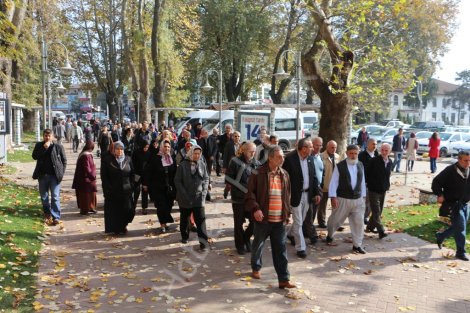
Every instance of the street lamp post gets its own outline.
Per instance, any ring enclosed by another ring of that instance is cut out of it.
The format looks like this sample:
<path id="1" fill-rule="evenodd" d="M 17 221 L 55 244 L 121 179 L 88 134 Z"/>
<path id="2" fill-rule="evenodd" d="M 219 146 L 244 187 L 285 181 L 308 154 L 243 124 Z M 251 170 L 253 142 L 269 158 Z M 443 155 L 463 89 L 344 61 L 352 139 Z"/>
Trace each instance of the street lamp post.
<path id="1" fill-rule="evenodd" d="M 222 70 L 217 71 L 212 69 L 209 69 L 206 74 L 206 81 L 205 85 L 201 87 L 202 91 L 207 92 L 208 92 L 214 88 L 209 84 L 208 78 L 209 74 L 213 73 L 217 73 L 218 77 L 219 93 L 219 129 L 221 133 L 223 131 L 221 130 L 222 124 L 222 103 L 223 81 Z"/>
<path id="2" fill-rule="evenodd" d="M 300 98 L 301 76 L 301 51 L 297 52 L 289 49 L 283 51 L 280 57 L 280 61 L 285 55 L 287 58 L 287 53 L 290 52 L 294 53 L 296 56 L 295 60 L 296 72 L 296 77 L 295 75 L 296 83 L 296 105 L 297 109 L 296 120 L 296 140 L 298 143 L 300 132 L 299 128 L 301 124 L 300 119 Z M 278 71 L 272 75 L 277 78 L 282 80 L 291 76 L 283 70 L 281 65 L 277 70 Z"/>
<path id="3" fill-rule="evenodd" d="M 43 105 L 43 129 L 47 129 L 47 122 L 46 124 L 47 116 L 46 112 L 47 110 L 47 104 L 48 106 L 48 113 L 49 117 L 48 122 L 50 129 L 52 126 L 52 115 L 51 96 L 50 79 L 48 67 L 48 50 L 46 42 L 44 38 L 44 33 L 41 36 L 42 72 L 42 83 Z M 59 68 L 60 74 L 64 76 L 68 76 L 72 75 L 75 69 L 70 66 L 68 55 L 68 50 L 65 45 L 60 42 L 51 42 L 50 45 L 56 44 L 61 46 L 65 49 L 66 55 L 66 59 L 65 63 L 63 67 Z M 63 88 L 61 77 L 60 78 L 60 84 L 57 89 L 65 90 L 64 86 Z"/>
<path id="4" fill-rule="evenodd" d="M 417 95 L 419 102 L 419 109 L 418 114 L 419 112 L 419 118 L 421 122 L 423 120 L 422 113 L 422 99 L 423 85 L 421 80 L 419 80 L 418 79 L 416 88 L 417 90 Z"/>

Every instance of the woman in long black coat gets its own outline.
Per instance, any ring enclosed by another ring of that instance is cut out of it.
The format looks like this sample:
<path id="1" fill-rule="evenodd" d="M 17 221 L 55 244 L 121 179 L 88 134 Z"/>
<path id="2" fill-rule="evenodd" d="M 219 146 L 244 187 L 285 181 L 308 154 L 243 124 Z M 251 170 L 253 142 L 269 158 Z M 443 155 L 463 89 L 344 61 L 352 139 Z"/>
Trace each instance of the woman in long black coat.
<path id="1" fill-rule="evenodd" d="M 133 196 L 134 172 L 130 156 L 124 155 L 124 146 L 122 142 L 118 141 L 114 143 L 114 153 L 109 155 L 102 161 L 101 172 L 102 185 L 105 201 L 104 209 L 105 221 L 105 233 L 125 234 L 127 231 L 127 226 L 133 219 L 135 215 L 135 210 L 133 202 Z"/>
<path id="2" fill-rule="evenodd" d="M 160 146 L 159 153 L 151 156 L 144 172 L 143 187 L 144 190 L 148 190 L 154 200 L 155 207 L 157 208 L 157 214 L 159 222 L 161 225 L 161 232 L 169 232 L 169 224 L 174 222 L 171 212 L 176 196 L 176 191 L 174 183 L 174 179 L 176 172 L 176 161 L 171 154 L 171 142 L 168 140 L 163 140 Z"/>

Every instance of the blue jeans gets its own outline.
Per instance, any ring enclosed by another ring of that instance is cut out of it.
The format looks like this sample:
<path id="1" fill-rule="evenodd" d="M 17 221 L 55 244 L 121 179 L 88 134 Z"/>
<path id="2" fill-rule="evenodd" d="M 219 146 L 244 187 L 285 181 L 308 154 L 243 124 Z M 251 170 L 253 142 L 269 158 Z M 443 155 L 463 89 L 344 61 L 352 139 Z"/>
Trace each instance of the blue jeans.
<path id="1" fill-rule="evenodd" d="M 430 158 L 430 168 L 432 173 L 436 172 L 437 168 L 436 161 L 437 158 Z"/>
<path id="2" fill-rule="evenodd" d="M 400 170 L 400 165 L 403 153 L 404 152 L 400 152 L 396 151 L 394 153 L 394 159 L 392 167 L 392 172 L 396 166 L 396 172 L 399 172 Z"/>
<path id="3" fill-rule="evenodd" d="M 447 238 L 453 235 L 455 240 L 457 249 L 456 254 L 458 256 L 462 256 L 466 253 L 465 249 L 466 237 L 466 225 L 469 217 L 468 206 L 464 205 L 459 211 L 453 210 L 451 216 L 451 226 L 444 231 L 440 233 L 436 233 L 437 240 L 443 241 Z"/>
<path id="4" fill-rule="evenodd" d="M 44 213 L 47 215 L 51 215 L 53 219 L 60 220 L 60 184 L 57 179 L 55 175 L 50 175 L 46 174 L 39 177 L 38 181 L 39 183 L 39 191 L 43 208 Z M 51 201 L 49 201 L 49 192 L 51 195 Z"/>
<path id="5" fill-rule="evenodd" d="M 262 256 L 266 239 L 270 237 L 272 253 L 273 263 L 278 277 L 278 281 L 281 282 L 289 281 L 290 276 L 288 269 L 288 262 L 286 250 L 286 233 L 285 226 L 282 222 L 276 223 L 267 223 L 267 224 L 255 222 L 253 231 L 254 235 L 254 239 L 252 244 L 251 265 L 253 271 L 259 271 L 262 267 Z"/>

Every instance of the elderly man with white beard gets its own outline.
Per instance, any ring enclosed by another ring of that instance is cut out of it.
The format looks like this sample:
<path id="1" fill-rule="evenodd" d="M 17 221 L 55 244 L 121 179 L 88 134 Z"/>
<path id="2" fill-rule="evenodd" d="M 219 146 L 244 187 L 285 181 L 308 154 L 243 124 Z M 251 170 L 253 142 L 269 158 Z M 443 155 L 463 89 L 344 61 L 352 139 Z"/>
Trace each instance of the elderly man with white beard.
<path id="1" fill-rule="evenodd" d="M 326 240 L 328 245 L 333 245 L 333 237 L 335 232 L 344 222 L 348 217 L 353 241 L 353 252 L 364 254 L 366 253 L 362 246 L 364 234 L 364 219 L 366 190 L 364 168 L 362 164 L 358 159 L 359 149 L 358 145 L 349 145 L 346 152 L 347 158 L 337 164 L 333 172 L 329 187 L 329 195 L 332 205 L 332 213 L 329 218 L 327 223 L 328 235 Z"/>

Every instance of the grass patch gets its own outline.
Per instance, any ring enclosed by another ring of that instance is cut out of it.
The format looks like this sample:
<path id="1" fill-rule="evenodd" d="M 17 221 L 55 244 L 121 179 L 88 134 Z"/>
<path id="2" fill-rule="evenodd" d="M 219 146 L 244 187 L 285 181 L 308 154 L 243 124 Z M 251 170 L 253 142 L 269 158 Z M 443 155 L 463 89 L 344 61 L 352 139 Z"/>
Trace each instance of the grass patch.
<path id="1" fill-rule="evenodd" d="M 27 150 L 16 150 L 7 153 L 7 158 L 8 162 L 16 162 L 25 163 L 32 162 L 34 161 L 32 157 L 32 151 L 34 147 L 34 144 L 30 144 Z"/>
<path id="2" fill-rule="evenodd" d="M 44 228 L 42 217 L 42 210 L 37 190 L 20 186 L 4 179 L 0 179 L 0 307 L 3 312 L 33 312 L 32 305 L 36 289 L 36 276 L 38 269 L 39 251 L 41 247 L 42 235 Z"/>
<path id="3" fill-rule="evenodd" d="M 24 132 L 22 135 L 22 142 L 25 143 L 31 143 L 33 144 L 37 142 L 36 137 L 36 136 L 35 132 Z M 40 137 L 41 139 L 42 137 L 42 132 Z"/>
<path id="4" fill-rule="evenodd" d="M 0 176 L 7 175 L 11 175 L 16 173 L 17 171 L 17 170 L 14 166 L 8 165 L 0 165 Z"/>
<path id="5" fill-rule="evenodd" d="M 398 208 L 385 208 L 383 212 L 383 221 L 388 229 L 407 233 L 413 236 L 418 237 L 431 243 L 435 243 L 435 232 L 441 229 L 447 228 L 447 224 L 440 220 L 438 216 L 438 206 L 434 204 L 435 205 L 428 205 L 406 206 Z M 454 239 L 451 237 L 444 242 L 444 246 L 455 250 L 456 248 Z M 470 232 L 470 227 L 467 226 L 467 238 L 469 238 Z M 470 250 L 470 244 L 466 243 L 466 249 Z"/>

